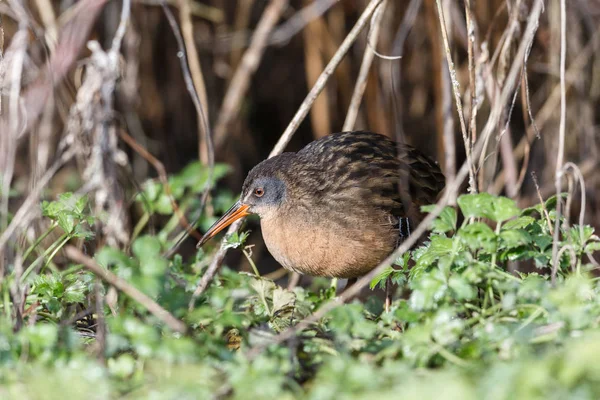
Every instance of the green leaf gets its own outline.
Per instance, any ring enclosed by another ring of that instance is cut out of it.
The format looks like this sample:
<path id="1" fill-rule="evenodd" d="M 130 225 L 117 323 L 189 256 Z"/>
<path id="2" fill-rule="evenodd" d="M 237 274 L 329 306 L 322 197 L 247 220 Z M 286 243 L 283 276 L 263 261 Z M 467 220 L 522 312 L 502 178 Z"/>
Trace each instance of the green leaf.
<path id="1" fill-rule="evenodd" d="M 151 236 L 142 236 L 135 240 L 132 246 L 132 250 L 134 254 L 139 259 L 140 265 L 140 270 L 143 275 L 151 276 L 155 276 L 163 274 L 168 266 L 168 262 L 161 255 L 161 244 L 158 238 Z"/>
<path id="2" fill-rule="evenodd" d="M 536 222 L 536 219 L 530 216 L 522 216 L 515 219 L 508 221 L 502 225 L 502 230 L 517 229 L 521 229 L 526 227 Z"/>
<path id="3" fill-rule="evenodd" d="M 457 215 L 456 211 L 453 207 L 445 206 L 439 216 L 433 221 L 433 225 L 432 230 L 437 233 L 445 233 L 451 231 L 455 231 L 457 222 Z M 431 212 L 435 209 L 436 205 L 428 205 L 420 207 L 423 212 Z"/>
<path id="4" fill-rule="evenodd" d="M 160 214 L 165 215 L 170 215 L 174 213 L 172 206 L 171 200 L 167 194 L 165 193 L 161 193 L 158 198 L 154 204 L 155 211 Z"/>
<path id="5" fill-rule="evenodd" d="M 500 238 L 500 248 L 513 248 L 530 244 L 532 241 L 531 235 L 526 231 L 521 229 L 512 229 L 510 230 L 502 230 L 499 236 Z"/>
<path id="6" fill-rule="evenodd" d="M 284 289 L 280 287 L 276 287 L 272 293 L 272 303 L 273 307 L 272 312 L 275 315 L 285 308 L 289 307 L 293 307 L 294 303 L 295 303 L 296 297 L 294 293 L 290 291 Z"/>
<path id="7" fill-rule="evenodd" d="M 598 251 L 600 251 L 600 241 L 590 241 L 592 242 L 588 242 L 585 247 L 585 252 L 588 253 L 592 253 Z"/>
<path id="8" fill-rule="evenodd" d="M 521 214 L 514 200 L 501 196 L 495 197 L 487 193 L 479 193 L 477 194 L 469 194 L 460 196 L 457 200 L 459 206 L 465 218 L 478 217 L 484 217 L 492 220 L 496 222 L 502 222 Z"/>
<path id="9" fill-rule="evenodd" d="M 243 245 L 249 235 L 249 231 L 248 231 L 240 233 L 236 232 L 226 237 L 226 241 L 225 248 L 229 249 L 233 248 L 237 248 Z"/>
<path id="10" fill-rule="evenodd" d="M 441 301 L 448 288 L 444 280 L 442 273 L 439 269 L 433 269 L 430 273 L 422 274 L 419 279 L 411 282 L 411 287 L 413 290 L 409 299 L 409 303 L 412 310 L 416 311 L 420 311 L 428 309 L 434 309 L 438 301 Z"/>
<path id="11" fill-rule="evenodd" d="M 575 246 L 580 248 L 592 237 L 595 229 L 588 225 L 581 227 L 579 225 L 575 225 L 569 229 L 568 234 Z"/>
<path id="12" fill-rule="evenodd" d="M 480 222 L 476 222 L 460 228 L 457 235 L 472 251 L 483 250 L 489 253 L 492 253 L 496 251 L 497 245 L 496 235 L 490 227 L 484 223 Z"/>
<path id="13" fill-rule="evenodd" d="M 370 289 L 372 290 L 379 285 L 382 289 L 384 287 L 387 279 L 394 272 L 394 268 L 390 266 L 384 269 L 372 279 L 369 285 Z"/>
<path id="14" fill-rule="evenodd" d="M 463 276 L 455 274 L 450 277 L 448 281 L 448 286 L 453 290 L 456 295 L 456 298 L 460 300 L 470 300 L 476 297 L 476 290 Z"/>
<path id="15" fill-rule="evenodd" d="M 477 218 L 480 217 L 484 217 L 492 219 L 494 218 L 493 205 L 492 206 L 494 200 L 493 196 L 485 192 L 483 193 L 462 195 L 458 197 L 457 202 L 463 214 L 466 219 L 473 217 Z"/>
<path id="16" fill-rule="evenodd" d="M 116 358 L 112 358 L 107 361 L 108 369 L 111 375 L 118 378 L 124 379 L 130 376 L 134 371 L 136 362 L 134 358 L 129 354 L 123 354 Z"/>
<path id="17" fill-rule="evenodd" d="M 508 220 L 520 214 L 520 210 L 517 206 L 515 200 L 506 197 L 501 196 L 494 198 L 493 205 L 494 212 L 493 213 L 494 217 L 493 219 L 497 222 L 503 222 Z"/>
<path id="18" fill-rule="evenodd" d="M 74 207 L 74 212 L 81 216 L 83 213 L 87 205 L 88 201 L 88 197 L 87 195 L 83 195 L 76 200 Z"/>

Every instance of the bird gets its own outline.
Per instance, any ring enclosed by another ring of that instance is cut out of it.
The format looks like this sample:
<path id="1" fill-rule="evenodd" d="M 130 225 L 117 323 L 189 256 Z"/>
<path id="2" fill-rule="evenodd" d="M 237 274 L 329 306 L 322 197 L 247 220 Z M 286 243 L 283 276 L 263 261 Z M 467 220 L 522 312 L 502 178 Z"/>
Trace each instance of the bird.
<path id="1" fill-rule="evenodd" d="M 306 275 L 347 279 L 352 283 L 375 268 L 395 250 L 423 218 L 420 206 L 436 203 L 445 185 L 445 178 L 437 163 L 412 146 L 395 142 L 381 134 L 368 131 L 347 131 L 327 135 L 310 143 L 297 152 L 287 152 L 262 161 L 249 172 L 243 184 L 239 200 L 219 219 L 211 226 L 198 243 L 198 248 L 236 220 L 251 214 L 259 215 L 262 235 L 268 250 L 278 263 L 288 270 Z"/>

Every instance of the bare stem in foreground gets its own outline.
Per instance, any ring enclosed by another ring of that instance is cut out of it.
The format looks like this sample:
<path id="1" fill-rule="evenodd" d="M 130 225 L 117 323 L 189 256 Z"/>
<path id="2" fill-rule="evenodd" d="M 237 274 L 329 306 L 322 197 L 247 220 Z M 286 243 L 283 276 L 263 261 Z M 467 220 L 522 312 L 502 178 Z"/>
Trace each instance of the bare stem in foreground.
<path id="1" fill-rule="evenodd" d="M 185 333 L 187 329 L 186 325 L 181 321 L 176 318 L 152 299 L 143 293 L 123 279 L 97 264 L 93 259 L 87 256 L 75 247 L 68 245 L 64 250 L 67 257 L 73 261 L 82 265 L 106 282 L 124 293 L 145 307 L 151 313 L 166 324 L 171 330 L 181 333 Z"/>
<path id="2" fill-rule="evenodd" d="M 467 162 L 469 165 L 469 190 L 472 192 L 477 192 L 477 188 L 475 178 L 475 173 L 471 151 L 471 144 L 467 132 L 462 105 L 462 102 L 460 92 L 460 88 L 449 45 L 449 41 L 446 26 L 443 9 L 441 4 L 441 0 L 436 0 L 436 2 L 440 24 L 450 76 L 458 114 L 462 134 L 466 152 Z"/>
<path id="3" fill-rule="evenodd" d="M 367 83 L 368 75 L 372 62 L 374 58 L 378 40 L 381 21 L 387 5 L 387 0 L 383 0 L 374 13 L 372 19 L 372 23 L 370 31 L 369 44 L 365 47 L 365 51 L 357 80 L 342 130 L 345 131 L 349 131 L 353 129 L 355 124 L 360 106 Z"/>
<path id="4" fill-rule="evenodd" d="M 564 156 L 565 135 L 566 123 L 566 90 L 565 75 L 566 53 L 566 7 L 565 0 L 560 0 L 560 8 L 561 12 L 560 21 L 560 93 L 561 100 L 560 105 L 560 117 L 558 151 L 555 173 L 555 179 L 556 193 L 557 197 L 555 223 L 552 252 L 553 256 L 553 266 L 551 278 L 553 285 L 556 281 L 556 277 L 560 260 L 558 256 L 559 254 L 558 244 L 560 235 L 560 220 L 562 204 L 560 196 L 562 183 Z"/>

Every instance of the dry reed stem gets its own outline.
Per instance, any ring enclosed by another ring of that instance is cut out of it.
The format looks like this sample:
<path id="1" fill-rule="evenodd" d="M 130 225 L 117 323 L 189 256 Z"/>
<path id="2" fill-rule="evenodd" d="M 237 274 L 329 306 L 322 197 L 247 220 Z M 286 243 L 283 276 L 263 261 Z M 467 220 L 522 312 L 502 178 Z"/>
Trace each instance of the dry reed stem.
<path id="1" fill-rule="evenodd" d="M 374 58 L 379 36 L 379 32 L 383 15 L 387 6 L 387 0 L 383 0 L 372 15 L 371 26 L 366 47 L 364 53 L 363 58 L 348 110 L 345 121 L 343 125 L 342 131 L 350 131 L 354 128 L 362 99 L 366 88 L 369 71 Z"/>
<path id="2" fill-rule="evenodd" d="M 275 45 L 280 46 L 286 44 L 295 35 L 306 27 L 312 22 L 319 19 L 329 9 L 339 2 L 339 0 L 317 0 L 319 1 L 314 1 L 297 12 L 274 31 L 269 40 L 269 45 Z"/>
<path id="3" fill-rule="evenodd" d="M 10 186 L 13 178 L 15 158 L 17 151 L 17 138 L 21 129 L 23 129 L 20 116 L 21 114 L 21 81 L 26 55 L 28 36 L 27 26 L 25 22 L 19 22 L 19 29 L 15 35 L 7 52 L 7 59 L 10 59 L 10 70 L 6 72 L 8 92 L 8 105 L 7 109 L 8 127 L 7 131 L 2 132 L 2 137 L 0 142 L 2 153 L 0 156 L 0 167 L 2 170 L 2 185 L 1 192 L 2 196 L 0 206 L 0 230 L 6 229 L 8 222 L 8 207 Z"/>
<path id="4" fill-rule="evenodd" d="M 596 168 L 600 165 L 600 161 L 594 158 L 589 158 L 578 164 L 577 167 L 581 173 L 582 177 L 589 177 L 593 175 L 597 171 Z M 549 183 L 539 189 L 542 197 L 548 197 L 554 194 L 556 190 L 554 182 Z M 535 204 L 536 200 L 532 198 L 529 198 L 522 201 L 522 205 L 525 207 Z"/>
<path id="5" fill-rule="evenodd" d="M 19 140 L 30 130 L 41 114 L 53 89 L 60 84 L 76 61 L 79 53 L 85 44 L 94 23 L 108 0 L 81 0 L 64 13 L 70 16 L 67 21 L 63 24 L 59 34 L 59 41 L 47 64 L 45 70 L 37 81 L 30 85 L 22 96 L 26 115 L 24 119 L 25 126 L 19 135 Z M 3 131 L 5 121 L 0 120 L 0 131 Z"/>
<path id="6" fill-rule="evenodd" d="M 50 0 L 35 0 L 36 5 L 41 19 L 45 29 L 45 36 L 46 42 L 51 52 L 54 51 L 58 38 L 58 31 L 56 23 L 56 16 L 52 5 Z"/>
<path id="7" fill-rule="evenodd" d="M 250 22 L 252 10 L 255 4 L 255 0 L 248 0 L 244 1 L 238 2 L 235 14 L 235 19 L 234 23 L 233 28 L 237 32 L 242 31 L 246 31 Z M 235 70 L 238 66 L 241 59 L 243 55 L 243 49 L 235 47 L 231 49 L 230 56 L 230 68 Z"/>
<path id="8" fill-rule="evenodd" d="M 303 31 L 305 67 L 307 85 L 311 87 L 314 85 L 324 67 L 323 54 L 323 43 L 321 39 L 323 35 L 322 31 L 326 28 L 322 18 L 318 18 L 310 22 Z M 329 104 L 329 97 L 326 90 L 319 95 L 315 101 L 315 105 L 310 112 L 311 116 L 310 120 L 314 136 L 318 138 L 323 137 L 331 133 L 331 122 Z"/>
<path id="9" fill-rule="evenodd" d="M 209 124 L 208 111 L 202 104 L 189 69 L 185 43 L 178 26 L 172 13 L 163 1 L 162 6 L 163 11 L 167 18 L 176 39 L 178 47 L 178 56 L 186 87 L 193 103 L 198 117 L 198 125 L 201 125 L 205 140 L 207 153 L 208 171 L 207 184 L 201 198 L 200 214 L 205 207 L 211 187 L 214 167 L 214 145 L 212 136 L 210 132 Z M 190 230 L 186 228 L 186 233 L 176 244 L 173 248 L 177 248 L 182 241 L 186 239 Z M 195 225 L 197 221 L 193 221 L 192 225 Z M 192 42 L 191 47 L 195 50 Z"/>
<path id="10" fill-rule="evenodd" d="M 470 146 L 472 146 L 476 139 L 477 135 L 476 119 L 479 106 L 477 99 L 477 84 L 475 58 L 475 50 L 477 43 L 475 23 L 473 19 L 472 11 L 471 0 L 465 0 L 465 9 L 467 33 L 467 38 L 468 44 L 467 49 L 468 55 L 469 85 L 471 93 L 470 100 L 470 119 L 469 130 Z"/>
<path id="11" fill-rule="evenodd" d="M 402 65 L 399 61 L 390 65 L 389 74 L 390 85 L 385 85 L 383 89 L 388 92 L 387 97 L 391 99 L 393 122 L 395 129 L 395 138 L 398 143 L 404 142 L 403 115 L 403 103 L 400 94 L 401 81 L 394 80 L 394 76 L 401 77 Z M 408 36 L 415 22 L 417 16 L 422 4 L 422 0 L 411 0 L 406 10 L 403 18 L 394 38 L 392 48 L 392 57 L 401 58 L 404 52 L 404 45 Z"/>
<path id="12" fill-rule="evenodd" d="M 216 7 L 201 3 L 202 2 L 191 1 L 189 5 L 191 14 L 195 17 L 202 18 L 217 24 L 224 22 L 225 15 L 224 11 Z M 136 3 L 155 6 L 161 6 L 165 0 L 132 0 Z M 171 6 L 178 7 L 180 6 L 180 0 L 166 0 L 167 4 Z"/>
<path id="13" fill-rule="evenodd" d="M 252 38 L 250 46 L 243 56 L 239 66 L 236 71 L 228 88 L 217 121 L 214 132 L 215 145 L 218 150 L 225 144 L 228 134 L 228 129 L 230 124 L 237 114 L 237 112 L 250 84 L 250 80 L 256 71 L 264 53 L 268 41 L 269 35 L 289 2 L 286 0 L 271 0 L 264 12 L 258 24 L 255 32 Z"/>
<path id="14" fill-rule="evenodd" d="M 301 105 L 299 109 L 271 152 L 269 158 L 281 154 L 288 142 L 308 113 L 318 94 L 322 91 L 331 75 L 367 23 L 371 15 L 382 0 L 372 0 L 370 2 L 329 63 Z M 243 218 L 234 222 L 228 229 L 225 237 L 221 242 L 219 249 L 213 258 L 209 267 L 203 275 L 190 300 L 189 305 L 189 310 L 193 309 L 196 300 L 206 289 L 216 274 L 227 252 L 226 243 L 226 237 L 238 230 L 244 220 Z"/>
<path id="15" fill-rule="evenodd" d="M 205 112 L 205 116 L 198 114 L 199 147 L 198 152 L 198 157 L 205 166 L 209 163 L 209 147 L 207 143 L 207 138 L 210 134 L 209 121 L 207 117 L 209 113 L 207 94 L 199 56 L 194 41 L 194 33 L 191 15 L 190 0 L 178 0 L 179 8 L 179 14 L 181 22 L 181 29 L 188 58 L 188 62 L 195 90 L 198 95 L 201 107 Z"/>
<path id="16" fill-rule="evenodd" d="M 436 125 L 440 134 L 438 137 L 438 154 L 443 154 L 443 162 L 444 166 L 443 171 L 447 181 L 451 181 L 455 178 L 456 172 L 456 154 L 455 125 L 453 113 L 452 86 L 453 85 L 445 53 L 445 47 L 440 36 L 438 29 L 439 23 L 438 14 L 431 3 L 429 7 L 431 31 L 434 31 L 432 41 L 432 59 L 434 64 L 436 78 L 438 84 L 434 84 L 436 95 L 436 102 L 435 106 L 436 118 Z M 452 25 L 447 23 L 446 28 L 452 36 Z M 449 0 L 444 0 L 444 6 L 447 10 L 449 6 Z"/>
<path id="17" fill-rule="evenodd" d="M 518 161 L 527 156 L 530 149 L 530 141 L 531 143 L 536 135 L 539 139 L 540 132 L 553 115 L 553 113 L 561 99 L 560 81 L 553 89 L 551 93 L 547 98 L 543 105 L 536 114 L 534 118 L 531 114 L 531 107 L 527 106 L 530 116 L 531 124 L 528 128 L 526 134 L 521 139 L 513 151 L 516 159 Z M 594 33 L 584 48 L 571 63 L 566 73 L 566 90 L 570 89 L 571 85 L 575 82 L 577 77 L 581 74 L 581 70 L 587 66 L 587 62 L 593 53 L 595 40 L 600 39 L 600 27 Z M 491 190 L 494 194 L 499 192 L 504 180 L 504 173 L 502 170 L 496 178 Z M 523 76 L 526 81 L 527 78 L 524 71 Z M 542 190 L 542 193 L 550 194 L 546 191 Z M 528 99 L 528 90 L 525 92 Z M 521 177 L 518 182 L 523 182 Z"/>
<path id="18" fill-rule="evenodd" d="M 107 283 L 113 286 L 143 306 L 156 317 L 167 325 L 171 330 L 181 333 L 186 333 L 187 326 L 162 307 L 151 298 L 130 284 L 125 280 L 97 264 L 95 260 L 87 256 L 74 246 L 69 245 L 64 248 L 64 252 L 67 257 L 74 262 L 81 264 L 97 276 Z"/>
<path id="19" fill-rule="evenodd" d="M 269 155 L 270 158 L 281 153 L 289 142 L 302 121 L 304 120 L 316 98 L 324 88 L 329 78 L 357 38 L 359 34 L 369 21 L 370 17 L 382 0 L 371 0 L 354 26 L 348 34 L 334 56 L 330 61 L 315 84 L 310 91 Z"/>
<path id="20" fill-rule="evenodd" d="M 469 170 L 469 191 L 474 193 L 477 192 L 477 187 L 475 179 L 475 171 L 473 161 L 471 154 L 472 150 L 470 141 L 468 137 L 462 106 L 462 102 L 460 92 L 460 87 L 456 73 L 456 70 L 452 58 L 451 53 L 444 15 L 443 9 L 441 4 L 441 0 L 436 0 L 436 2 L 446 57 L 448 66 L 459 119 L 468 164 L 470 165 Z"/>
<path id="21" fill-rule="evenodd" d="M 564 156 L 565 135 L 566 125 L 566 84 L 565 75 L 566 53 L 566 7 L 565 0 L 560 0 L 560 94 L 561 98 L 560 107 L 559 142 L 555 173 L 555 181 L 557 201 L 556 207 L 555 226 L 552 251 L 553 257 L 553 263 L 551 279 L 553 285 L 555 284 L 559 261 L 558 254 L 559 250 L 560 222 L 562 203 L 560 195 L 562 184 Z"/>
<path id="22" fill-rule="evenodd" d="M 543 0 L 535 0 L 534 4 L 530 12 L 525 32 L 521 39 L 517 52 L 515 55 L 513 63 L 505 80 L 505 84 L 502 88 L 500 95 L 496 97 L 489 116 L 481 135 L 489 139 L 489 135 L 498 128 L 498 124 L 501 116 L 507 103 L 509 98 L 514 94 L 514 89 L 516 86 L 517 77 L 521 72 L 523 63 L 525 62 L 533 41 L 535 33 L 539 24 L 539 19 L 544 6 Z M 503 107 L 497 107 L 499 103 Z M 523 61 L 520 63 L 516 61 Z"/>

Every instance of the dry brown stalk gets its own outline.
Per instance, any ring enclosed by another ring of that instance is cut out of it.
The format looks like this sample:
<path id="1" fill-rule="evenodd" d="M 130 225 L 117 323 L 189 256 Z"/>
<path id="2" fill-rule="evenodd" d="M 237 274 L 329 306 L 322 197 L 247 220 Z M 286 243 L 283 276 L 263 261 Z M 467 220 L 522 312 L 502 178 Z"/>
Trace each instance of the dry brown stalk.
<path id="1" fill-rule="evenodd" d="M 564 153 L 566 129 L 566 81 L 565 76 L 566 54 L 567 47 L 566 40 L 566 0 L 560 0 L 560 94 L 561 98 L 560 107 L 559 144 L 555 172 L 555 181 L 557 201 L 552 251 L 553 256 L 552 261 L 552 273 L 551 275 L 552 283 L 555 284 L 558 267 L 560 261 L 559 254 L 560 221 L 562 208 L 562 202 L 560 196 L 562 185 L 564 157 Z"/>
<path id="2" fill-rule="evenodd" d="M 313 86 L 316 82 L 320 74 L 324 67 L 323 56 L 323 44 L 321 40 L 325 26 L 322 18 L 318 18 L 310 22 L 303 31 L 306 78 L 308 86 Z M 319 95 L 315 101 L 315 105 L 311 110 L 311 116 L 310 121 L 312 126 L 313 134 L 317 138 L 325 136 L 331 133 L 331 122 L 329 106 L 329 97 L 326 90 Z"/>
<path id="3" fill-rule="evenodd" d="M 48 63 L 44 73 L 35 82 L 30 85 L 22 96 L 23 108 L 27 113 L 23 120 L 25 125 L 19 135 L 20 139 L 30 130 L 41 114 L 48 99 L 55 87 L 60 84 L 72 67 L 85 43 L 96 19 L 108 0 L 82 0 L 74 5 L 69 12 L 70 16 L 61 28 L 59 35 L 59 41 Z M 4 129 L 6 121 L 0 118 L 0 132 Z"/>
<path id="4" fill-rule="evenodd" d="M 191 14 L 190 0 L 178 0 L 179 8 L 179 14 L 181 22 L 181 29 L 188 58 L 189 70 L 190 68 L 193 83 L 195 90 L 198 95 L 202 110 L 204 110 L 204 115 L 198 115 L 199 147 L 198 153 L 200 161 L 206 166 L 209 162 L 209 147 L 207 143 L 207 138 L 210 134 L 209 129 L 209 122 L 207 117 L 209 113 L 208 102 L 204 80 L 199 57 L 194 41 L 194 33 Z"/>
<path id="5" fill-rule="evenodd" d="M 464 144 L 468 163 L 470 164 L 469 171 L 469 190 L 472 192 L 477 192 L 477 187 L 475 177 L 475 170 L 471 153 L 471 144 L 467 132 L 462 106 L 462 102 L 460 92 L 460 84 L 459 84 L 454 63 L 452 59 L 443 8 L 440 0 L 436 0 L 436 2 L 444 46 L 447 61 L 447 65 L 449 69 L 451 82 L 458 114 Z"/>
<path id="6" fill-rule="evenodd" d="M 176 332 L 185 333 L 188 327 L 181 321 L 176 318 L 152 299 L 127 282 L 127 281 L 99 265 L 91 258 L 87 256 L 73 246 L 69 245 L 64 248 L 65 255 L 71 260 L 77 263 L 81 264 L 97 276 L 107 283 L 113 286 L 143 306 L 156 317 L 167 325 L 171 329 Z"/>
<path id="7" fill-rule="evenodd" d="M 360 106 L 367 83 L 368 74 L 375 55 L 375 50 L 377 46 L 382 18 L 387 6 L 387 0 L 383 0 L 373 15 L 368 40 L 369 45 L 366 46 L 358 77 L 354 89 L 350 104 L 342 130 L 349 131 L 353 129 L 356 121 Z"/>
<path id="8" fill-rule="evenodd" d="M 253 35 L 250 46 L 243 56 L 239 66 L 236 71 L 225 96 L 217 121 L 214 132 L 215 145 L 218 150 L 224 145 L 227 137 L 229 125 L 234 118 L 245 95 L 250 83 L 250 79 L 257 69 L 267 44 L 268 38 L 273 28 L 279 19 L 284 9 L 288 4 L 287 0 L 271 0 L 264 12 Z"/>
<path id="9" fill-rule="evenodd" d="M 269 155 L 271 157 L 280 154 L 284 149 L 295 132 L 308 113 L 312 105 L 319 94 L 324 88 L 329 78 L 335 69 L 339 64 L 351 46 L 357 38 L 359 34 L 369 21 L 370 17 L 382 0 L 371 0 L 356 23 L 324 70 L 315 84 L 311 89 L 303 102 L 283 133 L 275 146 Z"/>

